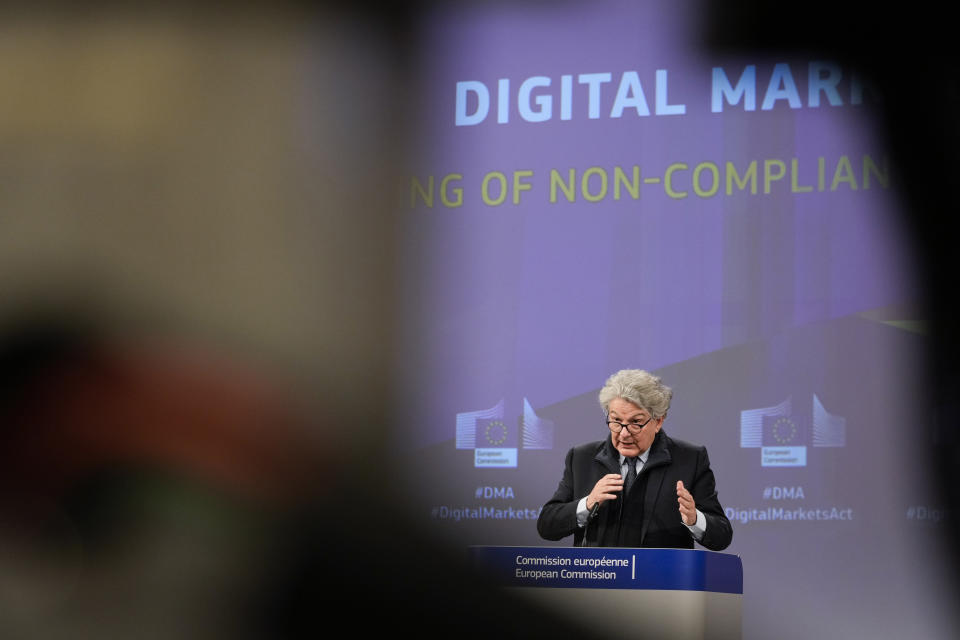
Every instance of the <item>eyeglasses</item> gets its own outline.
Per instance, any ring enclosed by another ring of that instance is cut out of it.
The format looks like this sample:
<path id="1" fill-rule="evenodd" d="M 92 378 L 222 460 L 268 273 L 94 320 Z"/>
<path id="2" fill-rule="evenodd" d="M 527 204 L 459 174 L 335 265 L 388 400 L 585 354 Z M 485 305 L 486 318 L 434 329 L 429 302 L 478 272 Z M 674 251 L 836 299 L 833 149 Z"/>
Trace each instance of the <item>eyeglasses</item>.
<path id="1" fill-rule="evenodd" d="M 606 423 L 609 429 L 614 433 L 618 434 L 626 427 L 631 435 L 638 435 L 641 431 L 653 418 L 652 417 L 642 424 L 632 423 L 626 424 L 615 421 L 608 420 Z"/>

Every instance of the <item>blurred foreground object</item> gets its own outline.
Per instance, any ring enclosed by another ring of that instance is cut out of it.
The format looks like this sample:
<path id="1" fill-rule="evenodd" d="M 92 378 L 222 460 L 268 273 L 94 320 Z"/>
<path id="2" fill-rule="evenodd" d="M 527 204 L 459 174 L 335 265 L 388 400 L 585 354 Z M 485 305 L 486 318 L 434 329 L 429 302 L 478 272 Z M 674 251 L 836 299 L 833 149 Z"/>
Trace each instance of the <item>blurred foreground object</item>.
<path id="1" fill-rule="evenodd" d="M 184 7 L 175 4 L 4 10 L 0 24 L 0 368 L 3 383 L 0 422 L 0 626 L 5 637 L 273 638 L 272 618 L 256 607 L 297 514 L 322 508 L 330 478 L 384 439 L 368 428 L 361 439 L 343 425 L 362 400 L 370 425 L 384 425 L 372 388 L 387 396 L 382 354 L 388 353 L 392 231 L 380 186 L 392 176 L 404 142 L 394 109 L 384 109 L 402 70 L 389 16 L 331 3 Z"/>
<path id="2" fill-rule="evenodd" d="M 318 499 L 326 482 L 322 476 L 334 469 L 309 440 L 305 413 L 298 411 L 289 393 L 236 364 L 181 345 L 122 342 L 79 335 L 76 330 L 38 322 L 6 336 L 0 348 L 0 512 L 0 599 L 4 626 L 68 637 L 79 629 L 124 635 L 149 626 L 145 637 L 167 637 L 171 634 L 246 632 L 250 622 L 234 608 L 256 588 L 264 573 L 263 552 L 274 540 L 288 512 Z"/>

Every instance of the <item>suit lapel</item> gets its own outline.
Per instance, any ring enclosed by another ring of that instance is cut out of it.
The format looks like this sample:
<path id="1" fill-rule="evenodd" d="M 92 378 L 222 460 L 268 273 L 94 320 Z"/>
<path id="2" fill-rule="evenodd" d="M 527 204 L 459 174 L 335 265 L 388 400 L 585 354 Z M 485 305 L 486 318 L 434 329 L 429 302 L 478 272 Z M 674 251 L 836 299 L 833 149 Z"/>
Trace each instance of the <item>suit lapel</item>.
<path id="1" fill-rule="evenodd" d="M 644 514 L 640 540 L 641 546 L 653 516 L 658 499 L 661 494 L 661 489 L 668 467 L 673 460 L 666 445 L 666 435 L 661 431 L 657 436 L 651 448 L 650 456 L 641 473 L 647 475 L 647 483 L 644 498 Z"/>
<path id="2" fill-rule="evenodd" d="M 620 473 L 620 468 L 619 455 L 615 450 L 609 440 L 604 440 L 598 450 L 594 460 L 606 469 L 603 473 Z M 596 480 L 599 480 L 599 475 Z"/>

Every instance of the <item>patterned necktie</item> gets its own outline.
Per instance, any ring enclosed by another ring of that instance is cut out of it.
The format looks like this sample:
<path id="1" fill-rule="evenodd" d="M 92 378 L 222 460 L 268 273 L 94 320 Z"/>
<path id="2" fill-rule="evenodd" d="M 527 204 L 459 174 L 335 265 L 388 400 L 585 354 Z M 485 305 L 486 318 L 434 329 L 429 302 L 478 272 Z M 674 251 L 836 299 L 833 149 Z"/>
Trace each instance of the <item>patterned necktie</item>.
<path id="1" fill-rule="evenodd" d="M 630 489 L 636 478 L 636 457 L 626 457 L 625 459 L 628 469 L 625 481 L 624 490 L 625 495 Z"/>

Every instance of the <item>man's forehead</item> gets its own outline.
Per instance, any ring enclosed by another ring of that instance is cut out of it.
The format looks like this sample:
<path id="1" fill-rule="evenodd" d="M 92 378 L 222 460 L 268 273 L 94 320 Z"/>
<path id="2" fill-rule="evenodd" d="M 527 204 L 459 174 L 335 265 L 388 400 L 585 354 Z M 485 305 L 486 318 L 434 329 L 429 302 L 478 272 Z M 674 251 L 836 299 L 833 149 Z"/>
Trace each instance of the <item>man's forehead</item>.
<path id="1" fill-rule="evenodd" d="M 611 402 L 610 409 L 610 413 L 618 413 L 624 415 L 647 415 L 647 411 L 630 403 L 625 403 L 621 405 L 619 411 Z"/>

